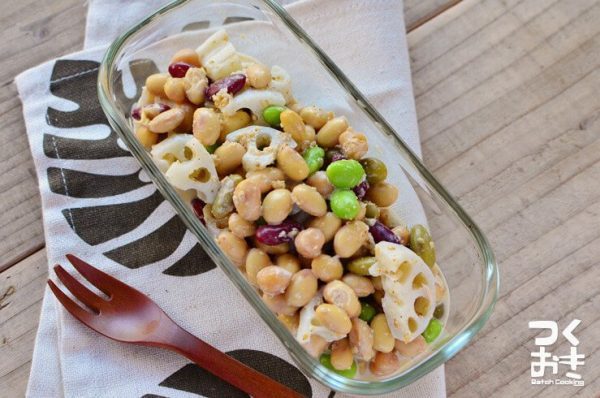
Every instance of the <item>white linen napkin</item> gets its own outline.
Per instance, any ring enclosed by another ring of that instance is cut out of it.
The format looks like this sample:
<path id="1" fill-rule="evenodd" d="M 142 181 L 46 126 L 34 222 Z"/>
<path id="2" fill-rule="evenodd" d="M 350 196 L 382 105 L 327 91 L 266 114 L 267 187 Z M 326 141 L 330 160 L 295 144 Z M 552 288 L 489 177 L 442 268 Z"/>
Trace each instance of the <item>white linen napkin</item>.
<path id="1" fill-rule="evenodd" d="M 119 0 L 91 0 L 89 7 L 85 45 L 88 50 L 46 63 L 23 73 L 16 79 L 23 106 L 28 136 L 39 180 L 43 208 L 48 264 L 65 263 L 64 254 L 72 252 L 150 295 L 180 324 L 218 348 L 250 363 L 259 363 L 274 377 L 281 377 L 295 387 L 316 397 L 329 396 L 329 390 L 299 373 L 285 350 L 222 273 L 207 260 L 189 232 L 185 231 L 170 207 L 139 172 L 139 166 L 119 144 L 101 112 L 95 93 L 97 66 L 109 42 L 142 17 L 166 2 L 162 0 L 129 1 L 126 6 Z M 130 346 L 99 337 L 69 316 L 46 291 L 27 394 L 32 397 L 134 397 L 232 396 L 226 386 L 177 355 L 153 349 Z M 420 152 L 401 2 L 347 0 L 332 2 L 306 0 L 289 6 L 288 10 L 366 95 L 416 152 Z M 444 397 L 445 392 L 444 372 L 441 366 L 422 379 L 389 396 Z"/>

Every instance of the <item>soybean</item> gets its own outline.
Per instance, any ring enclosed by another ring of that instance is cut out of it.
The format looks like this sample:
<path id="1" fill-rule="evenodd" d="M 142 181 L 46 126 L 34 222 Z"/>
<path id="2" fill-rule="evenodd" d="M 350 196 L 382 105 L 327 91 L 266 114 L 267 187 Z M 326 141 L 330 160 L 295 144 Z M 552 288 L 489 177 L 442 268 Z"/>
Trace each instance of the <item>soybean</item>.
<path id="1" fill-rule="evenodd" d="M 330 199 L 330 206 L 334 214 L 338 217 L 345 220 L 351 220 L 355 218 L 359 213 L 361 209 L 360 203 L 356 195 L 353 191 L 349 190 L 336 190 L 331 194 Z"/>

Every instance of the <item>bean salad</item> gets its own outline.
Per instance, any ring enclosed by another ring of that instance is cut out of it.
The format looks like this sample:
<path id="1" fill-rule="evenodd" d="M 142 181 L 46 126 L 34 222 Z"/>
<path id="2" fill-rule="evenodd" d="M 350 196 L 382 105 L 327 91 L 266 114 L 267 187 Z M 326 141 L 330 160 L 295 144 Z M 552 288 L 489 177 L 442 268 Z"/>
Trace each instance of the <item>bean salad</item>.
<path id="1" fill-rule="evenodd" d="M 425 355 L 443 331 L 448 311 L 448 288 L 436 260 L 435 246 L 428 230 L 424 225 L 405 225 L 389 210 L 399 197 L 399 189 L 388 181 L 388 169 L 382 160 L 369 156 L 369 143 L 366 135 L 351 128 L 346 117 L 311 105 L 301 106 L 293 96 L 290 75 L 277 65 L 269 67 L 235 49 L 225 30 L 218 30 L 196 49 L 183 49 L 175 53 L 166 72 L 150 75 L 131 113 L 137 139 L 146 148 L 168 181 L 188 200 L 196 215 L 215 237 L 217 244 L 304 348 L 325 366 L 347 378 L 382 379 L 391 376 L 420 355 Z"/>

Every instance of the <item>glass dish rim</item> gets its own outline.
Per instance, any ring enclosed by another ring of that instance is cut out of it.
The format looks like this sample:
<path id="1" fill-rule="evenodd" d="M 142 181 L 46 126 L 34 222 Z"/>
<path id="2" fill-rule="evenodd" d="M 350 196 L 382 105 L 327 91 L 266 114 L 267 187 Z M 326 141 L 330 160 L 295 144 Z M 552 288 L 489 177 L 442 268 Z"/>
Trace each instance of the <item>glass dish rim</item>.
<path id="1" fill-rule="evenodd" d="M 162 15 L 193 0 L 175 0 L 156 11 L 121 35 L 110 46 L 104 56 L 99 69 L 97 87 L 99 102 L 111 126 L 125 143 L 159 190 L 175 209 L 187 228 L 194 234 L 209 256 L 226 275 L 285 347 L 303 371 L 323 384 L 337 391 L 354 394 L 372 395 L 390 392 L 412 383 L 447 361 L 468 344 L 489 318 L 497 301 L 499 286 L 499 270 L 493 253 L 487 239 L 470 217 L 430 172 L 396 132 L 327 55 L 312 40 L 282 6 L 273 0 L 254 0 L 262 3 L 302 42 L 309 48 L 329 73 L 348 93 L 381 132 L 394 137 L 429 188 L 441 198 L 469 232 L 481 254 L 484 274 L 483 290 L 477 311 L 463 326 L 460 330 L 425 358 L 392 378 L 381 381 L 367 381 L 348 379 L 326 368 L 308 354 L 267 307 L 235 266 L 221 252 L 214 240 L 167 181 L 141 145 L 134 137 L 128 122 L 113 105 L 111 94 L 112 65 L 131 37 Z"/>

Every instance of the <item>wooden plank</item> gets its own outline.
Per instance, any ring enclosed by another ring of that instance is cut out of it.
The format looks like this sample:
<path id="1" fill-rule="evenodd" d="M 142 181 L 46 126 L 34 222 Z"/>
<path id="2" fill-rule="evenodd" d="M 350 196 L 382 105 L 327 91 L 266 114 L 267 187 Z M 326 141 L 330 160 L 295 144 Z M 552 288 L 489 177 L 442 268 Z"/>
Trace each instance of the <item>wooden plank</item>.
<path id="1" fill-rule="evenodd" d="M 35 173 L 26 137 L 21 106 L 13 80 L 17 74 L 46 60 L 81 49 L 83 39 L 86 4 L 78 0 L 44 1 L 25 0 L 25 1 L 3 3 L 0 18 L 3 39 L 0 43 L 0 88 L 0 140 L 3 150 L 0 156 L 0 165 L 2 172 L 0 179 L 0 271 L 42 247 L 43 237 L 41 222 L 40 202 Z"/>
<path id="2" fill-rule="evenodd" d="M 405 23 L 407 31 L 409 32 L 421 26 L 445 12 L 462 1 L 463 0 L 430 0 L 426 1 L 418 0 L 405 0 L 404 5 Z"/>
<path id="3" fill-rule="evenodd" d="M 600 4 L 596 1 L 471 1 L 467 0 L 408 35 L 425 162 L 473 216 L 488 236 L 501 263 L 501 298 L 491 319 L 475 341 L 448 363 L 446 370 L 448 394 L 455 397 L 555 395 L 561 388 L 531 386 L 529 381 L 530 351 L 534 340 L 526 325 L 532 319 L 553 319 L 568 323 L 574 316 L 585 321 L 587 326 L 597 323 L 599 287 L 591 281 L 599 278 L 597 259 L 600 253 L 600 100 L 600 27 L 596 22 L 600 16 Z M 589 384 L 597 380 L 597 370 L 586 365 L 584 377 Z M 594 347 L 594 328 L 582 329 L 580 335 Z M 595 364 L 600 354 L 588 345 L 588 361 Z M 599 390 L 589 387 L 581 390 L 582 396 L 593 396 Z"/>
<path id="4" fill-rule="evenodd" d="M 4 360 L 0 361 L 0 383 L 3 387 L 0 396 L 13 397 L 23 396 L 27 383 L 42 301 L 42 297 L 47 277 L 47 264 L 45 250 L 40 250 L 14 266 L 0 274 L 0 327 L 0 357 Z"/>

